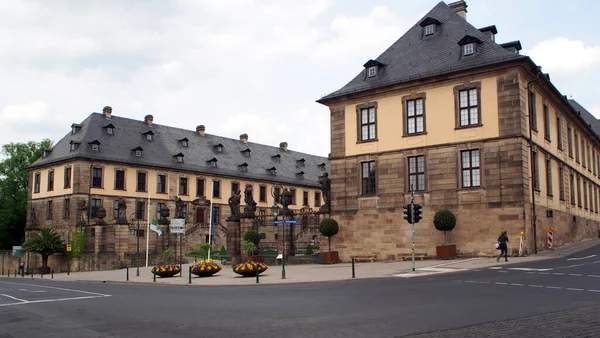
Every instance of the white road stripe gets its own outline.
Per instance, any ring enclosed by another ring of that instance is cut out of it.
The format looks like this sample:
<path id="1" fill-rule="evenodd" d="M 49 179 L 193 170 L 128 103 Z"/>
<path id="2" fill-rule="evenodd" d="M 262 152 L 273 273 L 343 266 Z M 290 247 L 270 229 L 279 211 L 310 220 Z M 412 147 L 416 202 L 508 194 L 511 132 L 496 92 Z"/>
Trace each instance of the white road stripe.
<path id="1" fill-rule="evenodd" d="M 568 274 L 571 276 L 578 276 L 579 277 L 584 275 L 581 274 Z"/>
<path id="2" fill-rule="evenodd" d="M 583 289 L 577 288 L 566 288 L 567 290 L 576 291 L 584 291 Z"/>
<path id="3" fill-rule="evenodd" d="M 553 275 L 566 275 L 563 273 L 553 273 Z"/>
<path id="4" fill-rule="evenodd" d="M 545 286 L 546 288 L 553 289 L 562 289 L 562 287 L 550 286 Z"/>
<path id="5" fill-rule="evenodd" d="M 108 295 L 99 293 L 80 290 L 78 290 L 63 288 L 47 286 L 30 284 L 22 283 L 4 282 L 0 282 L 0 283 L 4 284 L 15 285 L 20 285 L 34 287 L 45 288 L 57 290 L 75 292 L 93 295 L 98 296 L 102 296 L 107 297 L 111 295 Z"/>
<path id="6" fill-rule="evenodd" d="M 477 281 L 464 281 L 467 283 L 477 283 Z"/>
<path id="7" fill-rule="evenodd" d="M 544 268 L 546 269 L 540 268 L 508 268 L 508 270 L 526 271 L 549 271 L 554 269 L 552 268 Z"/>
<path id="8" fill-rule="evenodd" d="M 11 299 L 16 300 L 20 302 L 28 302 L 28 301 L 21 299 L 5 294 L 0 294 L 2 296 L 4 296 Z"/>
<path id="9" fill-rule="evenodd" d="M 516 283 L 512 283 L 509 285 L 516 286 L 524 286 L 524 284 Z"/>
<path id="10" fill-rule="evenodd" d="M 480 284 L 490 284 L 490 282 L 482 281 L 477 282 Z"/>
<path id="11" fill-rule="evenodd" d="M 548 275 L 551 273 L 545 272 L 540 272 L 537 274 L 542 275 Z"/>
<path id="12" fill-rule="evenodd" d="M 497 271 L 500 273 L 508 273 L 508 271 Z"/>
<path id="13" fill-rule="evenodd" d="M 600 290 L 595 290 L 591 289 L 587 291 L 591 292 L 595 292 L 600 293 Z"/>
<path id="14" fill-rule="evenodd" d="M 600 275 L 588 275 L 586 276 L 591 277 L 600 278 Z"/>
<path id="15" fill-rule="evenodd" d="M 591 255 L 585 257 L 573 258 L 567 259 L 567 261 L 575 261 L 587 259 L 592 258 L 598 256 L 595 254 Z"/>
<path id="16" fill-rule="evenodd" d="M 23 289 L 19 289 L 20 291 L 34 293 L 42 293 L 47 292 L 42 290 L 37 290 L 35 291 Z"/>
<path id="17" fill-rule="evenodd" d="M 500 282 L 496 282 L 493 284 L 502 285 L 508 285 L 508 283 Z"/>
<path id="18" fill-rule="evenodd" d="M 99 298 L 110 297 L 110 295 L 107 295 L 103 296 L 86 296 L 67 298 L 53 299 L 49 299 L 30 301 L 23 301 L 18 303 L 4 304 L 0 304 L 0 307 L 28 304 L 41 303 L 55 302 L 64 301 L 77 300 L 88 299 Z"/>
<path id="19" fill-rule="evenodd" d="M 539 285 L 528 285 L 529 287 L 542 288 L 545 286 Z"/>

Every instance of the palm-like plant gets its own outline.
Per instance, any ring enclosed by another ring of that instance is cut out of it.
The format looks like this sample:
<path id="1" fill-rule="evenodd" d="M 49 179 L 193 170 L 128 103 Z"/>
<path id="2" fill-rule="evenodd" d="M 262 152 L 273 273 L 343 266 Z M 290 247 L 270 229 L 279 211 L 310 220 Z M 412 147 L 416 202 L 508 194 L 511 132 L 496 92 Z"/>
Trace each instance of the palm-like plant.
<path id="1" fill-rule="evenodd" d="M 44 273 L 48 273 L 48 259 L 50 255 L 57 253 L 63 253 L 65 250 L 65 246 L 59 235 L 50 228 L 42 228 L 39 233 L 34 233 L 23 243 L 22 248 L 23 251 L 37 253 L 42 256 L 42 270 Z"/>

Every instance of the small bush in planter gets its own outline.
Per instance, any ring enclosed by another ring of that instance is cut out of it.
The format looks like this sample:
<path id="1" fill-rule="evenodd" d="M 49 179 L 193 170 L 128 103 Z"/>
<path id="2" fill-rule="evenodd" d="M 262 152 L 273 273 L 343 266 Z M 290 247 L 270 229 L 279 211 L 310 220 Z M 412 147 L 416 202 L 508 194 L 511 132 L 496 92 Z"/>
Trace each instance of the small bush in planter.
<path id="1" fill-rule="evenodd" d="M 321 222 L 319 226 L 319 230 L 322 235 L 328 237 L 329 251 L 330 253 L 331 251 L 331 237 L 335 235 L 339 232 L 339 226 L 337 221 L 331 218 L 327 218 L 322 221 Z"/>
<path id="2" fill-rule="evenodd" d="M 436 212 L 434 219 L 434 225 L 437 230 L 444 232 L 444 245 L 446 245 L 446 232 L 452 231 L 456 225 L 456 217 L 451 211 L 443 209 Z"/>
<path id="3" fill-rule="evenodd" d="M 241 263 L 234 266 L 233 269 L 234 272 L 243 276 L 246 277 L 256 276 L 257 272 L 260 274 L 268 269 L 268 265 L 264 263 L 258 262 L 250 262 L 246 263 Z"/>
<path id="4" fill-rule="evenodd" d="M 254 245 L 258 246 L 261 240 L 260 234 L 257 231 L 253 230 L 249 230 L 244 234 L 244 238 L 242 238 L 246 241 L 252 242 Z"/>
<path id="5" fill-rule="evenodd" d="M 160 265 L 155 267 L 150 271 L 154 274 L 160 277 L 172 277 L 177 274 L 181 272 L 179 265 L 169 264 L 165 264 L 167 265 Z"/>
<path id="6" fill-rule="evenodd" d="M 208 259 L 206 260 L 202 260 L 198 262 L 191 267 L 191 273 L 196 275 L 200 277 L 206 277 L 214 275 L 222 269 L 223 266 L 212 260 Z"/>
<path id="7" fill-rule="evenodd" d="M 258 249 L 256 245 L 252 242 L 245 240 L 243 240 L 242 243 L 241 248 L 242 252 L 246 255 L 246 257 L 252 256 L 254 253 L 258 251 Z"/>

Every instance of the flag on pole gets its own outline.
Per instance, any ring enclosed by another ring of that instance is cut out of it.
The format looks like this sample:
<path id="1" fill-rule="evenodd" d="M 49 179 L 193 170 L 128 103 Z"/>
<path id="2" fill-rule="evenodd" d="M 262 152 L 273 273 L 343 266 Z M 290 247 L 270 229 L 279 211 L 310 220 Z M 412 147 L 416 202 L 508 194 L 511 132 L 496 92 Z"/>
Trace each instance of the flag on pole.
<path id="1" fill-rule="evenodd" d="M 150 227 L 152 231 L 154 231 L 160 236 L 162 235 L 162 231 L 159 229 L 157 220 L 153 220 Z"/>

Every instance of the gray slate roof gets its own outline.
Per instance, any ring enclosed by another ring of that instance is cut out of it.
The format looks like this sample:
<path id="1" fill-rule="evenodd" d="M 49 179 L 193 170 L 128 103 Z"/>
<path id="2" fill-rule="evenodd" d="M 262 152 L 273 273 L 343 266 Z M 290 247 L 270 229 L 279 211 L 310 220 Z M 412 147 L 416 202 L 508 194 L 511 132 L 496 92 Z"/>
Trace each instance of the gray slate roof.
<path id="1" fill-rule="evenodd" d="M 526 57 L 507 50 L 492 40 L 488 33 L 481 32 L 456 13 L 444 2 L 440 2 L 390 47 L 378 57 L 375 60 L 385 65 L 375 77 L 368 77 L 364 68 L 358 75 L 342 88 L 318 100 L 322 103 L 331 99 L 372 89 L 428 77 Z M 477 48 L 477 54 L 461 58 L 461 48 L 457 43 L 467 35 L 477 38 L 482 42 Z M 437 19 L 441 23 L 433 36 L 424 36 L 423 29 L 419 24 L 426 18 Z"/>
<path id="2" fill-rule="evenodd" d="M 597 119 L 588 111 L 576 101 L 572 99 L 567 100 L 571 106 L 578 114 L 580 118 L 582 118 L 585 123 L 590 127 L 593 133 L 600 139 L 600 121 Z"/>
<path id="3" fill-rule="evenodd" d="M 227 176 L 298 185 L 319 187 L 318 178 L 331 168 L 327 158 L 288 150 L 284 151 L 279 148 L 250 142 L 244 144 L 238 139 L 233 139 L 207 134 L 203 136 L 193 131 L 156 124 L 150 127 L 143 121 L 120 117 L 113 115 L 109 121 L 103 114 L 93 113 L 81 123 L 81 129 L 75 134 L 69 133 L 58 142 L 47 156 L 34 162 L 29 168 L 33 168 L 71 159 L 82 158 L 144 166 L 175 169 L 221 176 Z M 93 151 L 88 143 L 99 140 L 99 151 Z M 114 135 L 109 135 L 104 128 L 108 123 L 114 126 Z M 140 146 L 143 150 L 142 157 L 136 157 L 132 150 Z M 148 141 L 143 133 L 149 131 L 154 132 L 153 141 Z M 180 153 L 184 154 L 184 163 L 178 163 L 174 156 Z M 81 143 L 76 150 L 70 151 L 70 141 Z M 179 140 L 188 138 L 189 148 L 181 147 Z M 217 168 L 212 168 L 207 161 L 217 158 Z M 219 144 L 223 145 L 223 153 L 218 153 L 213 147 Z M 276 167 L 277 175 L 270 175 L 266 169 Z M 247 172 L 241 172 L 238 166 L 247 163 Z M 250 148 L 250 157 L 245 157 L 241 152 Z M 298 167 L 297 162 L 304 158 L 304 167 Z M 280 155 L 280 162 L 273 161 L 272 156 Z M 296 173 L 304 171 L 304 175 L 301 179 Z M 319 165 L 325 163 L 324 167 Z"/>

